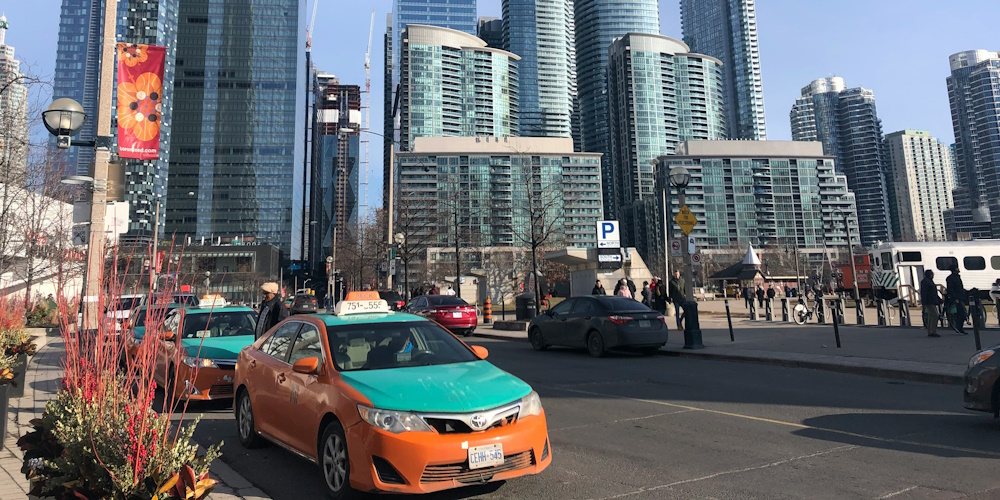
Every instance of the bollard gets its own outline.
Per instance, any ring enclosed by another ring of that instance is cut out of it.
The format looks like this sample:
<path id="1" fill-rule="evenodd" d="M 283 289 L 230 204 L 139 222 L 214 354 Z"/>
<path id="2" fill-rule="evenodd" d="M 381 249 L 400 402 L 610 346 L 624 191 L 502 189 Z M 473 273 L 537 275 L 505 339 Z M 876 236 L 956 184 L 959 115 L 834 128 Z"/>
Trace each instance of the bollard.
<path id="1" fill-rule="evenodd" d="M 837 348 L 841 348 L 841 342 L 839 332 L 839 325 L 842 320 L 839 313 L 840 310 L 832 304 L 831 305 L 832 321 L 834 329 L 836 344 Z"/>
<path id="2" fill-rule="evenodd" d="M 782 305 L 782 322 L 789 322 L 790 320 L 789 316 L 788 299 L 787 297 L 781 299 Z"/>
<path id="3" fill-rule="evenodd" d="M 758 317 L 756 309 L 755 301 L 751 300 L 750 303 L 750 320 L 755 321 L 759 318 Z"/>
<path id="4" fill-rule="evenodd" d="M 909 309 L 908 304 L 906 300 L 899 300 L 900 314 L 900 327 L 910 327 L 911 325 Z"/>
<path id="5" fill-rule="evenodd" d="M 734 333 L 732 323 L 730 312 L 729 303 L 728 299 L 725 300 L 725 305 L 729 331 L 731 342 L 735 341 L 734 337 Z"/>
<path id="6" fill-rule="evenodd" d="M 864 306 L 864 300 L 860 297 L 856 297 L 855 302 L 857 325 L 865 325 L 866 323 L 865 313 Z"/>
<path id="7" fill-rule="evenodd" d="M 1000 324 L 1000 299 L 998 299 L 994 301 L 996 316 L 997 314 L 998 324 Z"/>
<path id="8" fill-rule="evenodd" d="M 702 333 L 700 329 L 700 323 L 698 317 L 697 302 L 692 300 L 684 303 L 682 307 L 684 312 L 684 349 L 699 349 L 704 348 L 702 341 Z"/>
<path id="9" fill-rule="evenodd" d="M 981 303 L 977 297 L 972 297 L 969 302 L 969 313 L 972 317 L 973 331 L 975 339 L 976 349 L 977 352 L 982 350 L 980 334 L 981 317 L 982 315 L 977 306 L 981 307 Z"/>
<path id="10" fill-rule="evenodd" d="M 484 316 L 483 320 L 484 324 L 489 324 L 492 320 L 492 315 L 491 300 L 488 296 L 484 301 L 483 308 L 483 312 Z"/>
<path id="11" fill-rule="evenodd" d="M 765 309 L 766 319 L 767 321 L 771 321 L 773 320 L 772 311 L 772 300 L 771 298 L 767 298 L 765 304 Z"/>
<path id="12" fill-rule="evenodd" d="M 819 296 L 815 299 L 818 303 L 817 312 L 817 324 L 825 324 L 825 300 L 821 297 L 823 296 Z"/>
<path id="13" fill-rule="evenodd" d="M 886 316 L 884 308 L 883 310 L 884 305 L 884 301 L 880 299 L 876 299 L 877 319 L 877 324 L 880 326 L 886 326 L 887 322 L 886 321 Z"/>

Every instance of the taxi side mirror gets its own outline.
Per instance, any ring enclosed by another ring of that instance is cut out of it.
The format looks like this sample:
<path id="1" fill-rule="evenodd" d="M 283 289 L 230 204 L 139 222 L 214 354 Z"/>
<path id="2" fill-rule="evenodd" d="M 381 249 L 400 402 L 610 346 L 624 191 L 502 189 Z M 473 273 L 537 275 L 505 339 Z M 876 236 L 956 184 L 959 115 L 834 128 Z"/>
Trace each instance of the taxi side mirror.
<path id="1" fill-rule="evenodd" d="M 175 333 L 171 331 L 167 331 L 162 334 L 162 339 L 167 341 L 174 340 L 175 336 Z"/>
<path id="2" fill-rule="evenodd" d="M 485 360 L 488 356 L 488 350 L 482 346 L 476 345 L 471 347 L 473 351 L 479 359 Z"/>
<path id="3" fill-rule="evenodd" d="M 297 373 L 310 374 L 314 374 L 318 372 L 319 366 L 319 358 L 315 357 L 310 357 L 297 360 L 293 365 L 293 371 Z"/>

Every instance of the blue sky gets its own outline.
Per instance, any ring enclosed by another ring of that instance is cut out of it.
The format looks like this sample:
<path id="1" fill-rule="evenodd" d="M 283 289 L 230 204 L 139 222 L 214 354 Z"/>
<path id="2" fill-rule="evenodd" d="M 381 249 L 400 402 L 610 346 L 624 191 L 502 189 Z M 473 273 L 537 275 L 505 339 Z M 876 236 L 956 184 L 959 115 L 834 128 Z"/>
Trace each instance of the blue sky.
<path id="1" fill-rule="evenodd" d="M 771 140 L 790 140 L 788 111 L 804 85 L 817 78 L 834 75 L 844 77 L 849 86 L 864 86 L 874 91 L 885 134 L 906 128 L 930 130 L 933 135 L 950 144 L 953 139 L 945 80 L 949 72 L 947 57 L 956 52 L 973 49 L 1000 50 L 1000 38 L 996 34 L 997 0 L 965 0 L 953 3 L 936 0 L 758 0 L 757 9 L 768 135 Z M 392 0 L 320 0 L 313 42 L 313 54 L 317 67 L 340 77 L 343 82 L 364 85 L 364 58 L 371 10 L 375 10 L 375 30 L 372 42 L 372 131 L 382 131 L 382 37 Z M 0 0 L 0 11 L 4 11 L 11 25 L 6 42 L 16 47 L 17 57 L 30 65 L 35 73 L 51 77 L 54 64 L 60 0 Z M 373 135 L 371 145 L 371 171 L 369 175 L 369 206 L 381 203 L 381 140 Z M 681 38 L 678 0 L 660 0 L 661 34 Z M 479 15 L 500 17 L 500 0 L 479 0 Z M 307 16 L 313 4 L 308 0 Z"/>

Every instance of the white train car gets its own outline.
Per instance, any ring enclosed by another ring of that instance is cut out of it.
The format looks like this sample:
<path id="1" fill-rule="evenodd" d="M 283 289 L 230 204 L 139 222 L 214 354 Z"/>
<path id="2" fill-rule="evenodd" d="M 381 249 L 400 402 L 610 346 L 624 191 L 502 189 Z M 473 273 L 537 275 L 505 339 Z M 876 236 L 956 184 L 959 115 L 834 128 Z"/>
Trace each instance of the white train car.
<path id="1" fill-rule="evenodd" d="M 877 297 L 888 298 L 897 296 L 911 302 L 919 301 L 920 284 L 925 270 L 934 270 L 934 283 L 944 287 L 952 265 L 957 263 L 966 290 L 978 288 L 982 298 L 987 298 L 992 285 L 1000 276 L 1000 240 L 975 240 L 958 242 L 884 242 L 871 247 L 870 254 L 872 287 Z"/>

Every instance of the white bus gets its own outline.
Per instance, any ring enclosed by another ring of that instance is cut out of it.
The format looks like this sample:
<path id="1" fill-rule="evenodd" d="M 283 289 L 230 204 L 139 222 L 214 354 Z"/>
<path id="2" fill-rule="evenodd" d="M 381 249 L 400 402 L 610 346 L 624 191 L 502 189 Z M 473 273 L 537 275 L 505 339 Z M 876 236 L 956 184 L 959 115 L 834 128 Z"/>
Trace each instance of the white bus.
<path id="1" fill-rule="evenodd" d="M 952 265 L 957 263 L 966 290 L 977 288 L 980 292 L 980 298 L 988 298 L 991 287 L 1000 276 L 1000 240 L 974 240 L 958 242 L 888 242 L 875 245 L 870 249 L 871 283 L 875 296 L 886 299 L 898 296 L 912 303 L 919 301 L 920 284 L 925 270 L 934 270 L 934 283 L 944 287 Z"/>

